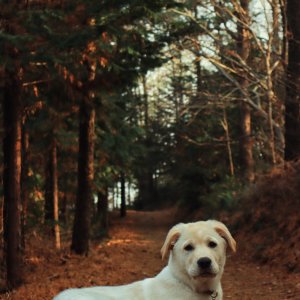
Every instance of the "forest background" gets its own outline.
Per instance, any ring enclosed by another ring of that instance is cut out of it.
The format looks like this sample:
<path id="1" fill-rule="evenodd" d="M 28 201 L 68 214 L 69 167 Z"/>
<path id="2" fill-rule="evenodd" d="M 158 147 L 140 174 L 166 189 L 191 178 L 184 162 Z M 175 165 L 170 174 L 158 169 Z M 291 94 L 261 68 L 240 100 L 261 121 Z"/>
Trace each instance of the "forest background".
<path id="1" fill-rule="evenodd" d="M 0 154 L 2 183 L 0 188 L 2 248 L 5 259 L 1 267 L 5 290 L 22 285 L 22 269 L 27 233 L 37 229 L 52 236 L 56 249 L 61 248 L 61 235 L 72 230 L 71 247 L 73 252 L 84 255 L 89 252 L 89 240 L 105 235 L 108 229 L 108 208 L 119 208 L 121 217 L 126 217 L 126 207 L 148 210 L 177 205 L 189 211 L 201 210 L 206 218 L 215 216 L 221 211 L 235 209 L 238 204 L 238 194 L 258 182 L 260 177 L 276 166 L 297 159 L 300 153 L 299 81 L 300 77 L 300 2 L 296 0 L 163 0 L 144 1 L 138 0 L 41 1 L 1 0 L 0 5 L 0 57 L 1 119 L 0 136 L 3 146 Z"/>

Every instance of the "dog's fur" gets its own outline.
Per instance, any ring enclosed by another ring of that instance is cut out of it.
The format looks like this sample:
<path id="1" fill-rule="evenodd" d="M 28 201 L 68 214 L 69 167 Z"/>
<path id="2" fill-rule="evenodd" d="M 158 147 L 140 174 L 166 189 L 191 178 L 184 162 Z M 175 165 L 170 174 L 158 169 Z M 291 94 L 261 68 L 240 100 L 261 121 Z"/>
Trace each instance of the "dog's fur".
<path id="1" fill-rule="evenodd" d="M 224 268 L 226 257 L 226 246 L 228 245 L 232 251 L 236 252 L 236 243 L 227 228 L 223 223 L 217 221 L 209 220 L 185 224 L 181 223 L 175 226 L 169 231 L 161 251 L 163 260 L 169 256 L 168 264 L 156 277 L 146 279 L 127 285 L 111 287 L 95 287 L 76 289 L 69 289 L 64 291 L 55 297 L 54 300 L 115 300 L 119 299 L 126 300 L 165 300 L 169 299 L 178 300 L 201 300 L 222 299 L 222 290 L 220 282 Z"/>

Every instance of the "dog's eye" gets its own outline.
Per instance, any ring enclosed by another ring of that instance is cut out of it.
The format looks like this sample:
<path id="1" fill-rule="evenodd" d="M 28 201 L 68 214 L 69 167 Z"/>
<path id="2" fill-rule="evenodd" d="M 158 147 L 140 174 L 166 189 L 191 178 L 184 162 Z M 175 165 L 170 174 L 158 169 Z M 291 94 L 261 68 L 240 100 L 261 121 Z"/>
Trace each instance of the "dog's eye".
<path id="1" fill-rule="evenodd" d="M 212 241 L 211 240 L 208 244 L 209 247 L 212 248 L 216 248 L 217 247 L 217 243 L 216 243 Z"/>
<path id="2" fill-rule="evenodd" d="M 189 251 L 195 250 L 194 249 L 193 245 L 189 244 L 185 246 L 184 249 L 184 250 Z"/>

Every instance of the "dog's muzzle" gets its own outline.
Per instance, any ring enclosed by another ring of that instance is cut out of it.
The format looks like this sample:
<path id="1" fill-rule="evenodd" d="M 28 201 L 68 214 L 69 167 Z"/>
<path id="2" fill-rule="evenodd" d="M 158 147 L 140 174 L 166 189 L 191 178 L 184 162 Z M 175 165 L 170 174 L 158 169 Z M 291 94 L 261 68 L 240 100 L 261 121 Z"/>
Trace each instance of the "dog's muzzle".
<path id="1" fill-rule="evenodd" d="M 211 259 L 207 257 L 202 257 L 204 258 L 200 258 L 197 262 L 197 264 L 199 268 L 199 276 L 204 277 L 215 277 L 216 275 L 214 271 L 213 273 L 212 266 L 212 261 Z"/>
<path id="2" fill-rule="evenodd" d="M 205 270 L 207 270 L 211 268 L 212 263 L 211 259 L 207 257 L 202 257 L 204 258 L 200 258 L 197 262 L 198 265 L 200 269 Z"/>

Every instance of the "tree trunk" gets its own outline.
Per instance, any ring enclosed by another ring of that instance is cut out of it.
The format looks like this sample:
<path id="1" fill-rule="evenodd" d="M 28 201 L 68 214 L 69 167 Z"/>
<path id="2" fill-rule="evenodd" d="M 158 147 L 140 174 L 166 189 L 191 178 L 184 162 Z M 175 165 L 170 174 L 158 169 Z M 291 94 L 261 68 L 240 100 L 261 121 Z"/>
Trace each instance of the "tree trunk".
<path id="1" fill-rule="evenodd" d="M 125 175 L 123 171 L 121 173 L 121 198 L 120 215 L 121 217 L 125 217 L 126 215 L 126 197 L 125 180 Z"/>
<path id="2" fill-rule="evenodd" d="M 28 188 L 28 180 L 29 166 L 28 162 L 29 158 L 29 135 L 25 124 L 23 124 L 22 129 L 22 157 L 21 162 L 22 160 L 21 173 L 21 199 L 22 203 L 21 224 L 21 241 L 23 252 L 25 249 L 26 244 L 25 242 L 27 214 L 28 201 L 29 197 Z"/>
<path id="3" fill-rule="evenodd" d="M 202 77 L 201 62 L 200 57 L 201 59 L 200 52 L 199 55 L 195 57 L 195 61 L 196 73 L 197 86 L 196 91 L 196 98 L 199 102 L 200 99 L 200 95 L 202 90 Z"/>
<path id="4" fill-rule="evenodd" d="M 115 187 L 113 187 L 112 190 L 112 195 L 113 205 L 113 209 L 114 211 L 117 207 L 116 202 L 116 198 Z"/>
<path id="5" fill-rule="evenodd" d="M 130 178 L 127 183 L 127 195 L 128 205 L 131 206 L 132 206 L 132 201 L 130 191 L 131 193 L 131 185 Z"/>
<path id="6" fill-rule="evenodd" d="M 61 208 L 61 218 L 60 218 L 63 223 L 66 224 L 67 224 L 68 220 L 67 211 L 67 207 L 68 201 L 66 193 L 65 193 L 62 199 Z"/>
<path id="7" fill-rule="evenodd" d="M 285 130 L 285 160 L 291 160 L 299 157 L 300 153 L 300 20 L 299 16 L 300 12 L 300 0 L 288 0 L 287 5 L 288 38 L 288 62 L 287 71 L 286 92 Z"/>
<path id="8" fill-rule="evenodd" d="M 227 117 L 226 109 L 224 106 L 223 113 L 223 119 L 221 123 L 224 130 L 225 131 L 226 143 L 227 150 L 229 163 L 230 171 L 230 175 L 233 176 L 235 175 L 234 169 L 234 165 L 232 152 L 231 145 L 231 140 L 230 135 L 228 122 Z"/>
<path id="9" fill-rule="evenodd" d="M 54 234 L 55 240 L 55 245 L 56 249 L 60 249 L 60 237 L 59 218 L 58 195 L 58 183 L 57 160 L 57 145 L 56 141 L 54 137 L 54 133 L 51 133 L 51 139 L 52 139 L 49 151 L 49 157 L 46 169 L 46 177 L 45 200 L 45 221 L 47 225 L 51 228 L 51 233 Z"/>
<path id="10" fill-rule="evenodd" d="M 179 122 L 180 118 L 180 110 L 178 98 L 177 93 L 177 84 L 176 79 L 175 79 L 177 75 L 176 72 L 176 66 L 174 61 L 172 59 L 172 81 L 173 89 L 172 94 L 173 92 L 173 97 L 175 113 L 175 119 L 177 123 Z"/>
<path id="11" fill-rule="evenodd" d="M 88 97 L 82 100 L 80 107 L 79 149 L 78 164 L 78 187 L 73 230 L 71 250 L 78 254 L 88 254 L 89 247 L 90 229 L 91 212 L 93 200 L 92 189 L 94 174 L 94 138 L 95 116 L 95 112 L 92 100 Z"/>
<path id="12" fill-rule="evenodd" d="M 145 153 L 144 165 L 138 175 L 139 189 L 139 194 L 137 203 L 137 208 L 142 209 L 149 205 L 149 201 L 151 201 L 154 188 L 153 185 L 153 181 L 151 180 L 153 172 L 152 167 L 152 158 L 148 150 L 146 154 Z M 144 106 L 144 117 L 145 139 L 145 146 L 147 149 L 151 149 L 152 143 L 151 139 L 151 135 L 149 131 L 150 121 L 149 112 L 148 93 L 148 89 L 145 75 L 142 79 L 143 90 Z M 126 211 L 125 194 L 124 199 L 121 193 L 121 206 L 122 214 L 125 212 L 126 215 Z M 122 178 L 124 174 L 121 177 L 121 188 L 124 183 L 124 192 L 125 190 L 125 182 L 122 183 Z"/>
<path id="13" fill-rule="evenodd" d="M 52 162 L 52 181 L 53 191 L 52 189 L 53 196 L 52 194 L 53 200 L 53 205 L 54 227 L 55 241 L 55 245 L 56 249 L 60 249 L 61 247 L 60 237 L 59 216 L 59 210 L 58 189 L 58 181 L 57 160 L 57 144 L 55 139 L 53 139 L 51 152 Z"/>
<path id="14" fill-rule="evenodd" d="M 147 86 L 146 77 L 147 76 L 143 75 L 142 80 L 143 87 L 144 99 L 144 122 L 146 134 L 148 135 L 149 127 L 149 112 L 148 95 L 148 91 Z"/>
<path id="15" fill-rule="evenodd" d="M 97 213 L 100 218 L 100 225 L 102 230 L 107 231 L 108 229 L 108 188 L 104 188 L 106 189 L 103 191 L 99 191 L 98 193 L 97 212 Z"/>
<path id="16" fill-rule="evenodd" d="M 268 105 L 268 120 L 269 134 L 268 141 L 270 150 L 271 158 L 271 162 L 272 164 L 276 164 L 276 150 L 275 135 L 273 123 L 273 106 L 276 102 L 277 98 L 274 92 L 273 83 L 275 72 L 274 71 L 272 75 L 272 67 L 274 63 L 274 59 L 273 55 L 272 50 L 274 47 L 274 37 L 271 32 L 269 35 L 269 39 L 265 57 L 265 61 L 267 74 L 266 82 L 267 92 L 266 97 Z M 274 20 L 274 25 L 275 27 L 276 23 Z M 274 27 L 274 35 L 276 31 Z"/>
<path id="17" fill-rule="evenodd" d="M 284 141 L 276 134 L 276 128 L 273 120 L 276 119 L 279 124 L 284 124 L 284 114 L 282 114 L 283 103 L 283 99 L 285 99 L 284 86 L 276 83 L 284 81 L 285 75 L 285 63 L 282 59 L 282 55 L 281 51 L 284 46 L 283 42 L 280 37 L 280 0 L 272 0 L 271 4 L 272 10 L 272 16 L 273 20 L 272 25 L 272 30 L 269 34 L 269 36 L 265 58 L 266 58 L 267 81 L 267 90 L 268 114 L 269 136 L 269 144 L 271 155 L 271 161 L 273 164 L 284 161 L 283 160 Z M 284 19 L 282 20 L 282 28 L 284 33 Z M 278 66 L 274 69 L 275 64 Z"/>
<path id="18" fill-rule="evenodd" d="M 251 109 L 249 105 L 242 99 L 240 106 L 240 130 L 241 134 L 240 141 L 240 163 L 241 169 L 243 176 L 246 181 L 251 182 L 254 180 L 254 165 L 252 147 L 253 143 L 251 131 Z M 250 49 L 250 34 L 248 28 L 243 24 L 249 24 L 249 0 L 240 0 L 240 6 L 237 12 L 237 15 L 239 20 L 237 23 L 238 34 L 237 45 L 237 50 L 239 55 L 244 62 L 247 62 L 248 60 Z M 248 80 L 244 71 L 240 69 L 239 74 L 239 81 L 241 86 L 245 93 L 248 93 Z"/>
<path id="19" fill-rule="evenodd" d="M 49 226 L 51 229 L 52 234 L 53 232 L 54 216 L 54 212 L 53 183 L 53 169 L 54 171 L 53 162 L 52 151 L 52 147 L 49 147 L 51 148 L 47 150 L 48 155 L 47 156 L 47 160 L 45 172 L 45 197 L 44 212 L 44 216 L 45 224 Z"/>
<path id="20" fill-rule="evenodd" d="M 20 215 L 21 201 L 20 197 L 21 161 L 21 83 L 17 73 L 7 71 L 5 85 L 4 89 L 3 106 L 4 132 L 3 151 L 3 156 L 4 167 L 3 176 L 4 198 L 4 250 L 6 263 L 7 279 L 8 289 L 17 287 L 21 282 L 22 275 L 21 260 L 21 222 Z"/>
<path id="21" fill-rule="evenodd" d="M 50 167 L 50 158 L 47 163 L 46 169 L 45 184 L 45 196 L 44 215 L 45 224 L 48 225 L 49 225 L 53 224 L 54 220 L 54 213 L 53 200 L 51 192 L 52 187 L 51 186 L 51 174 L 49 169 Z"/>
<path id="22" fill-rule="evenodd" d="M 285 70 L 288 63 L 288 28 L 287 21 L 286 4 L 286 0 L 279 0 L 280 9 L 280 13 L 282 22 L 282 44 L 281 59 L 283 66 L 284 70 Z"/>

